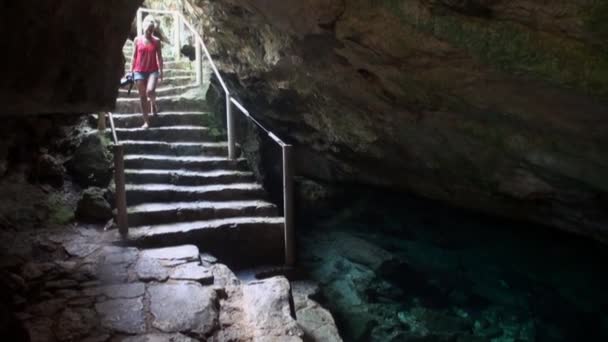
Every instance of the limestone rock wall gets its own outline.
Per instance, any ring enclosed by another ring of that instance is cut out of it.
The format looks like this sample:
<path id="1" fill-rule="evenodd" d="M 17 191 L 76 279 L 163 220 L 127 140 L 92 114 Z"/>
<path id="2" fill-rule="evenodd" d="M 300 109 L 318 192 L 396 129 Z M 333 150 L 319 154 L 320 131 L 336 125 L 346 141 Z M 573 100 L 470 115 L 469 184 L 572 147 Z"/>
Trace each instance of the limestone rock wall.
<path id="1" fill-rule="evenodd" d="M 201 28 L 220 68 L 233 89 L 258 119 L 297 146 L 298 174 L 332 183 L 349 182 L 379 185 L 407 191 L 460 206 L 509 217 L 536 221 L 608 241 L 608 43 L 608 2 L 592 0 L 560 0 L 554 1 L 508 0 L 309 0 L 305 1 L 229 0 L 190 0 L 190 14 Z"/>
<path id="2" fill-rule="evenodd" d="M 121 50 L 129 32 L 130 25 L 136 10 L 143 0 L 115 0 L 93 1 L 67 0 L 60 1 L 48 0 L 26 0 L 22 1 L 1 1 L 0 6 L 0 32 L 2 32 L 3 68 L 0 80 L 0 114 L 78 113 L 112 109 L 117 95 L 117 85 L 124 69 L 124 61 Z"/>

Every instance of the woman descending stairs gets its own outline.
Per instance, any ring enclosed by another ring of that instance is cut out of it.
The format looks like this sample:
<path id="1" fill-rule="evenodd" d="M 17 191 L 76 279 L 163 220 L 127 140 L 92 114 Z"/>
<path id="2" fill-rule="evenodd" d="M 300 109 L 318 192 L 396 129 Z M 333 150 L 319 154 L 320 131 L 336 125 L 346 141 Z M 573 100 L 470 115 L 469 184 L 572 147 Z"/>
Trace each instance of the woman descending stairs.
<path id="1" fill-rule="evenodd" d="M 195 77 L 188 62 L 167 62 L 165 66 L 165 80 L 157 88 L 157 100 L 160 110 L 159 115 L 150 117 L 150 128 L 141 128 L 143 120 L 140 112 L 138 95 L 134 92 L 129 95 L 122 89 L 113 116 L 119 141 L 124 147 L 129 232 L 128 244 L 146 247 L 158 247 L 185 244 L 197 244 L 202 251 L 208 252 L 230 263 L 251 264 L 283 262 L 283 218 L 278 216 L 278 207 L 267 201 L 264 189 L 256 182 L 244 159 L 229 160 L 225 137 L 218 137 L 212 134 L 208 126 L 211 116 L 204 101 L 201 86 L 192 86 Z M 124 55 L 129 56 L 130 52 L 126 46 Z"/>

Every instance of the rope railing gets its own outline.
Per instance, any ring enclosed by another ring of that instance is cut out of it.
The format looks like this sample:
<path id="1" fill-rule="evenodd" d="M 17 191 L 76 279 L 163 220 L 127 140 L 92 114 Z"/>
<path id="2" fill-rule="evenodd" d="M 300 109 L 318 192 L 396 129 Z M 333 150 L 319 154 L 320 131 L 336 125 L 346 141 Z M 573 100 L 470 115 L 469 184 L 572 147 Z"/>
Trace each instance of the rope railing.
<path id="1" fill-rule="evenodd" d="M 232 105 L 239 109 L 241 113 L 259 127 L 276 143 L 281 147 L 282 153 L 283 181 L 283 190 L 284 234 L 285 262 L 289 267 L 295 264 L 295 242 L 293 203 L 293 175 L 292 146 L 284 142 L 276 135 L 267 129 L 248 112 L 246 108 L 233 97 L 210 54 L 202 37 L 186 19 L 182 13 L 175 11 L 150 9 L 140 8 L 137 13 L 137 30 L 140 35 L 143 31 L 143 12 L 170 15 L 174 17 L 174 25 L 176 57 L 179 60 L 181 24 L 185 26 L 195 39 L 195 46 L 196 56 L 195 63 L 197 81 L 197 85 L 202 86 L 202 58 L 201 49 L 210 65 L 212 70 L 225 94 L 225 99 L 228 146 L 228 158 L 232 160 L 236 159 L 236 149 L 234 120 L 232 114 Z"/>

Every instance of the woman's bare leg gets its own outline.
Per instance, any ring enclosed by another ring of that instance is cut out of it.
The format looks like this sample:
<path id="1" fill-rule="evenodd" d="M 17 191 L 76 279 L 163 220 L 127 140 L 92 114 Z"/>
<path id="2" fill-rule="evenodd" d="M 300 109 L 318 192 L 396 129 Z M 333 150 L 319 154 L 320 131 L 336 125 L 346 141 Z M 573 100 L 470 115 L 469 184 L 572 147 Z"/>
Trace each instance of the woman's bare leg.
<path id="1" fill-rule="evenodd" d="M 147 82 L 146 80 L 138 80 L 136 82 L 140 99 L 141 111 L 142 111 L 144 123 L 142 127 L 147 128 L 149 124 L 148 123 L 148 104 L 146 92 Z"/>
<path id="2" fill-rule="evenodd" d="M 154 114 L 155 116 L 159 113 L 157 111 L 156 100 L 156 90 L 157 78 L 156 74 L 152 73 L 149 77 L 147 83 L 147 97 L 148 101 L 150 104 L 150 112 Z"/>

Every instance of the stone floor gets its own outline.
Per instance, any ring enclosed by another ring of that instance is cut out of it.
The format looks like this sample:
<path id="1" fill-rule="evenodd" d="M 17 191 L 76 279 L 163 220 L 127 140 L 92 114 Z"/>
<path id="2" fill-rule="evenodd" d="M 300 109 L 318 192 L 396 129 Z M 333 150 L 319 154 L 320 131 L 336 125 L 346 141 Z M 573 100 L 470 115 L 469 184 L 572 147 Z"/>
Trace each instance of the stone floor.
<path id="1" fill-rule="evenodd" d="M 0 270 L 3 281 L 12 294 L 12 309 L 33 341 L 83 341 L 90 342 L 113 341 L 180 341 L 341 341 L 331 314 L 308 297 L 316 288 L 306 283 L 291 284 L 282 276 L 246 282 L 240 281 L 228 267 L 220 263 L 213 256 L 200 252 L 196 246 L 188 245 L 159 249 L 140 249 L 111 245 L 101 229 L 74 226 L 63 230 L 16 233 L 0 232 L 1 257 Z"/>

